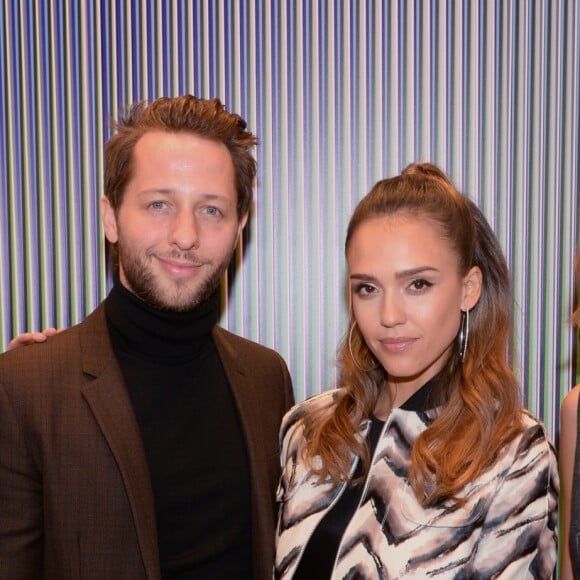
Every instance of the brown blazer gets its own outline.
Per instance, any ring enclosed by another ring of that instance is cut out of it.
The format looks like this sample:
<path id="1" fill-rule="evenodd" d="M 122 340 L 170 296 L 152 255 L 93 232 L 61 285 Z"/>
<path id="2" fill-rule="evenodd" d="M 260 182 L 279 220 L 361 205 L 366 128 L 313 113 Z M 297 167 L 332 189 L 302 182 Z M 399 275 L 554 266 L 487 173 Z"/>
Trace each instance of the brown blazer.
<path id="1" fill-rule="evenodd" d="M 115 580 L 160 579 L 154 507 L 149 474 L 138 426 L 108 335 L 103 304 L 82 323 L 40 345 L 17 349 L 0 356 L 0 579 L 5 580 L 74 579 Z M 248 452 L 252 487 L 252 530 L 254 579 L 271 578 L 274 548 L 275 509 L 274 497 L 279 475 L 278 431 L 283 414 L 293 403 L 291 380 L 286 365 L 277 353 L 216 327 L 213 335 L 237 404 Z"/>

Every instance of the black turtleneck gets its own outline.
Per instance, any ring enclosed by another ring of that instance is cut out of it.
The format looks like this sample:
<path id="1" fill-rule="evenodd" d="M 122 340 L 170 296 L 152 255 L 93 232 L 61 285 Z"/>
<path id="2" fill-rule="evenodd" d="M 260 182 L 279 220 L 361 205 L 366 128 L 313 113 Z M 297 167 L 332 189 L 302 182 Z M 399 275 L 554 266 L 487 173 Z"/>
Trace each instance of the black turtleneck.
<path id="1" fill-rule="evenodd" d="M 152 307 L 125 289 L 117 279 L 105 305 L 111 341 L 122 371 L 140 429 L 150 472 L 155 504 L 162 579 L 167 580 L 251 578 L 251 544 L 249 468 L 242 429 L 232 394 L 211 333 L 218 319 L 219 306 L 217 293 L 190 313 L 163 312 Z"/>

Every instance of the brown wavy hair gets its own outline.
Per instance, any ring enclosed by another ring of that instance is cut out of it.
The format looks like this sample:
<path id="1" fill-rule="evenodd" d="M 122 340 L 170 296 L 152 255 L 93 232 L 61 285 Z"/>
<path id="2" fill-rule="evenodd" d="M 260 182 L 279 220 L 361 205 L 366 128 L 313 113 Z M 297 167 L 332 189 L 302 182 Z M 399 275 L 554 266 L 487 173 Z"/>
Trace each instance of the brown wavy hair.
<path id="1" fill-rule="evenodd" d="M 104 161 L 104 192 L 114 210 L 119 210 L 126 187 L 132 176 L 133 151 L 138 140 L 146 133 L 152 131 L 161 131 L 190 133 L 211 140 L 222 143 L 227 147 L 233 162 L 237 195 L 237 209 L 238 217 L 245 215 L 252 205 L 253 191 L 257 168 L 253 150 L 259 141 L 247 128 L 246 121 L 238 115 L 228 112 L 219 99 L 203 99 L 190 95 L 175 97 L 161 97 L 149 104 L 140 102 L 128 107 L 113 126 L 114 133 L 105 146 Z"/>
<path id="2" fill-rule="evenodd" d="M 412 450 L 410 483 L 418 500 L 424 505 L 434 505 L 447 499 L 461 502 L 460 493 L 462 488 L 492 466 L 503 448 L 521 429 L 519 385 L 510 367 L 512 330 L 512 295 L 507 265 L 498 241 L 481 211 L 455 188 L 446 176 L 433 164 L 412 164 L 396 177 L 379 181 L 358 205 L 349 223 L 345 246 L 346 251 L 356 229 L 369 219 L 400 214 L 427 220 L 436 225 L 458 256 L 460 274 L 464 276 L 474 266 L 479 266 L 483 275 L 481 299 L 470 312 L 469 346 L 464 362 L 459 361 L 459 340 L 446 365 L 436 378 L 430 403 L 441 408 L 439 415 L 417 439 Z M 340 395 L 330 406 L 306 416 L 304 420 L 306 442 L 305 457 L 314 473 L 322 479 L 329 477 L 337 484 L 348 479 L 352 454 L 360 456 L 367 471 L 370 455 L 365 442 L 359 439 L 360 422 L 371 416 L 387 379 L 387 373 L 376 361 L 355 324 L 352 334 L 350 352 L 348 332 L 339 351 Z M 322 468 L 315 468 L 311 459 L 318 455 L 322 460 Z M 349 329 L 355 320 L 351 311 Z"/>

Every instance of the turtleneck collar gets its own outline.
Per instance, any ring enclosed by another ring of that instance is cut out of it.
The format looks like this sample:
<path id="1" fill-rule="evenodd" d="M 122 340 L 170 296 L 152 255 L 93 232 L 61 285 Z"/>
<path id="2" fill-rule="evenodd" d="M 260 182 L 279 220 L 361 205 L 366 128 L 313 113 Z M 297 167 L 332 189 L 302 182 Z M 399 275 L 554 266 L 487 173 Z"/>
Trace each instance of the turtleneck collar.
<path id="1" fill-rule="evenodd" d="M 189 312 L 180 313 L 163 311 L 153 307 L 125 288 L 117 277 L 105 303 L 105 312 L 114 349 L 141 358 L 149 359 L 153 357 L 156 362 L 169 364 L 183 362 L 199 355 L 211 341 L 211 332 L 219 318 L 219 291 L 215 292 L 210 298 Z"/>

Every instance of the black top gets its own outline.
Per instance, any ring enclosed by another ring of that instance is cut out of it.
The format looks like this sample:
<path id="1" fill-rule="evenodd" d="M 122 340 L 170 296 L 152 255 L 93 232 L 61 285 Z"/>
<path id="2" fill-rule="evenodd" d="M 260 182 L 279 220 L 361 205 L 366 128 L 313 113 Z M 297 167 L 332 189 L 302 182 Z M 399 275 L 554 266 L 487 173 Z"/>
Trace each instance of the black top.
<path id="1" fill-rule="evenodd" d="M 120 365 L 139 425 L 150 473 L 155 505 L 162 578 L 166 580 L 251 578 L 251 540 L 249 468 L 243 433 L 233 397 L 211 333 L 218 319 L 219 305 L 217 294 L 190 313 L 176 313 L 159 311 L 141 300 L 116 281 L 105 303 L 106 313 L 112 345 Z"/>
<path id="2" fill-rule="evenodd" d="M 354 486 L 350 486 L 345 489 L 340 497 L 319 523 L 304 549 L 301 559 L 293 576 L 293 580 L 323 580 L 331 577 L 341 539 L 348 525 L 358 508 L 364 489 L 364 481 Z M 408 399 L 401 407 L 403 410 L 420 411 L 425 409 L 432 386 L 432 382 L 428 382 Z M 384 426 L 385 422 L 372 416 L 370 429 L 367 435 L 367 443 L 371 457 L 376 448 Z M 353 477 L 355 479 L 362 476 L 362 462 L 358 461 Z"/>

